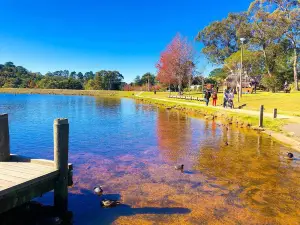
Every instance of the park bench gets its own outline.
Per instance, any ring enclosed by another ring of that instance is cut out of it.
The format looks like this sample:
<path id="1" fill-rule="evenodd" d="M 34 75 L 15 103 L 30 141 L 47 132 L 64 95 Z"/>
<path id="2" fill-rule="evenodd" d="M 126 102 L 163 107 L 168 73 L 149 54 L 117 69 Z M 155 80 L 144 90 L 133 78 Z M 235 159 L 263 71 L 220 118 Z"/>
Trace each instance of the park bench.
<path id="1" fill-rule="evenodd" d="M 254 89 L 255 88 L 249 87 L 247 88 L 242 88 L 242 93 L 245 94 L 252 94 Z"/>
<path id="2" fill-rule="evenodd" d="M 191 96 L 176 95 L 170 95 L 169 98 L 183 99 L 188 100 L 203 101 L 204 101 L 204 98 L 202 98 Z"/>

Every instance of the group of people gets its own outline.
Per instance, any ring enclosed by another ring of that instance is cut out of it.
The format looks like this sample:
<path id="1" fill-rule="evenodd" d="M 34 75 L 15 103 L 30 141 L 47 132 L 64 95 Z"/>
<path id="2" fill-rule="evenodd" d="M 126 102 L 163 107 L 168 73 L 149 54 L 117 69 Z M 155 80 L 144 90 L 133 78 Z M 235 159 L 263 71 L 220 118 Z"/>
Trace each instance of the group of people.
<path id="1" fill-rule="evenodd" d="M 233 104 L 234 95 L 234 91 L 232 88 L 231 90 L 225 89 L 224 93 L 223 106 L 225 108 L 229 107 L 230 108 L 234 108 L 234 102 Z M 218 94 L 216 90 L 212 89 L 213 90 L 206 90 L 204 94 L 204 98 L 207 106 L 209 105 L 209 101 L 212 96 L 212 105 L 215 106 L 216 106 L 218 97 Z"/>
<path id="2" fill-rule="evenodd" d="M 231 90 L 225 89 L 224 94 L 224 96 L 223 107 L 226 108 L 228 107 L 233 109 L 234 107 L 233 98 L 234 100 L 234 91 L 232 88 Z"/>
<path id="3" fill-rule="evenodd" d="M 204 94 L 204 98 L 206 103 L 206 106 L 208 106 L 210 98 L 212 97 L 213 101 L 213 106 L 216 106 L 217 98 L 217 91 L 216 91 L 212 89 L 213 90 L 206 90 Z"/>

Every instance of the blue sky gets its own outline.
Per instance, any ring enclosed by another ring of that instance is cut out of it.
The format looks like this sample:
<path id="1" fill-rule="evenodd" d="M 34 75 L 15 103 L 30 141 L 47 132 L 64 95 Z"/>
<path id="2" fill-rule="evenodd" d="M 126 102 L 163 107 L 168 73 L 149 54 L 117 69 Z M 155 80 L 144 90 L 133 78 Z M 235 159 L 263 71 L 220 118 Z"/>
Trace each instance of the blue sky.
<path id="1" fill-rule="evenodd" d="M 11 60 L 17 65 L 21 65 L 32 71 L 45 73 L 51 71 L 65 69 L 85 72 L 90 70 L 95 71 L 103 69 L 112 70 L 119 70 L 125 77 L 125 81 L 129 82 L 133 80 L 136 75 L 141 75 L 147 72 L 156 72 L 155 65 L 159 58 L 160 53 L 178 32 L 187 37 L 192 41 L 199 31 L 214 20 L 221 20 L 230 12 L 237 12 L 247 10 L 251 0 L 218 0 L 210 1 L 204 0 L 166 1 L 151 0 L 147 1 L 139 0 L 116 1 L 82 0 L 1 0 L 0 11 L 0 64 Z M 201 57 L 198 69 L 207 73 L 211 69 L 204 57 Z M 201 48 L 200 43 L 194 43 L 199 53 Z"/>

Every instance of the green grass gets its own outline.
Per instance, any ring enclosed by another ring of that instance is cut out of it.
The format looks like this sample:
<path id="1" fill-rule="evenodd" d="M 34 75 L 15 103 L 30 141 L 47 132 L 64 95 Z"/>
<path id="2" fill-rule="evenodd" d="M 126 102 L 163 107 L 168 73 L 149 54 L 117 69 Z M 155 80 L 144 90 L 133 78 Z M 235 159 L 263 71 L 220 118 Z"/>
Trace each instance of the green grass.
<path id="1" fill-rule="evenodd" d="M 261 92 L 257 92 L 257 94 L 246 94 L 242 96 L 242 99 L 240 103 L 237 103 L 237 99 L 235 99 L 236 104 L 247 104 L 247 106 L 243 109 L 255 110 L 259 110 L 260 106 L 260 105 L 264 105 L 265 111 L 268 112 L 272 112 L 274 108 L 278 108 L 278 113 L 283 114 L 296 116 L 300 116 L 300 92 L 284 93 L 279 93 Z"/>
<path id="2" fill-rule="evenodd" d="M 243 109 L 259 111 L 260 105 L 264 105 L 265 111 L 272 113 L 274 108 L 277 108 L 279 114 L 282 114 L 296 116 L 300 116 L 300 92 L 284 93 L 280 92 L 278 93 L 262 92 L 258 92 L 255 94 L 244 94 L 240 102 L 237 101 L 237 95 L 235 95 L 234 104 L 237 106 L 244 104 L 247 104 Z M 168 93 L 164 92 L 158 92 L 155 96 L 153 92 L 145 92 L 140 96 L 147 97 L 164 98 L 168 99 Z M 190 95 L 202 98 L 202 93 L 192 92 L 188 93 L 184 93 L 184 95 Z M 219 92 L 218 97 L 218 104 L 221 104 L 223 100 L 223 94 Z M 177 93 L 172 93 L 172 95 L 177 95 Z M 185 101 L 184 99 L 180 101 Z"/>

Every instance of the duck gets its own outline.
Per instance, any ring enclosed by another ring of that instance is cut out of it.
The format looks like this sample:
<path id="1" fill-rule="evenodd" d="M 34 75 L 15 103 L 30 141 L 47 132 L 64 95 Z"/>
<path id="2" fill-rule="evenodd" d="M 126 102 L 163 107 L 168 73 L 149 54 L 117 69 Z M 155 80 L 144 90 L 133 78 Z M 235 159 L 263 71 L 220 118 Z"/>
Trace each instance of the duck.
<path id="1" fill-rule="evenodd" d="M 184 169 L 184 165 L 182 164 L 183 165 L 179 165 L 175 166 L 175 169 L 178 170 L 183 170 Z"/>
<path id="2" fill-rule="evenodd" d="M 287 155 L 288 159 L 293 159 L 294 156 L 293 153 L 288 152 Z"/>
<path id="3" fill-rule="evenodd" d="M 95 194 L 100 196 L 104 193 L 103 192 L 102 186 L 96 186 L 96 188 L 95 186 L 93 190 Z"/>
<path id="4" fill-rule="evenodd" d="M 114 207 L 120 204 L 120 201 L 112 200 L 105 199 L 101 201 L 101 206 L 106 208 L 113 207 Z"/>

